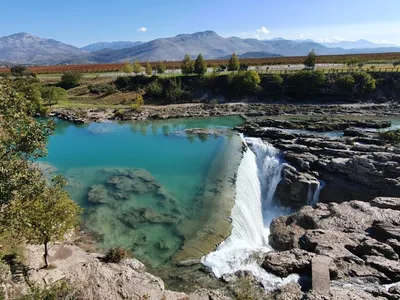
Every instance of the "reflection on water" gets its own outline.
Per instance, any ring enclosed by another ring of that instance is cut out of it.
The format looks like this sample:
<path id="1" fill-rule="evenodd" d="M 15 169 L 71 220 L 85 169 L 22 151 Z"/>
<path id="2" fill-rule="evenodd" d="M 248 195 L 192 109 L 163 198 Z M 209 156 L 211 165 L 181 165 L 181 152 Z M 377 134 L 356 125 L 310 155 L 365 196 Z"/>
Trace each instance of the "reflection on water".
<path id="1" fill-rule="evenodd" d="M 244 122 L 240 117 L 225 117 L 221 118 L 164 120 L 124 123 L 95 123 L 79 125 L 58 121 L 54 137 L 50 137 L 48 148 L 49 155 L 41 162 L 54 167 L 54 171 L 65 176 L 69 184 L 67 188 L 72 198 L 85 209 L 84 217 L 85 225 L 100 241 L 100 246 L 106 249 L 113 246 L 121 246 L 131 249 L 136 257 L 153 266 L 157 266 L 167 263 L 170 259 L 182 246 L 184 240 L 191 238 L 185 232 L 195 232 L 186 228 L 184 233 L 180 230 L 179 225 L 183 220 L 192 218 L 202 207 L 205 184 L 213 160 L 229 148 L 231 133 L 222 131 L 209 135 L 201 131 L 183 131 L 192 128 L 210 128 L 228 129 Z"/>

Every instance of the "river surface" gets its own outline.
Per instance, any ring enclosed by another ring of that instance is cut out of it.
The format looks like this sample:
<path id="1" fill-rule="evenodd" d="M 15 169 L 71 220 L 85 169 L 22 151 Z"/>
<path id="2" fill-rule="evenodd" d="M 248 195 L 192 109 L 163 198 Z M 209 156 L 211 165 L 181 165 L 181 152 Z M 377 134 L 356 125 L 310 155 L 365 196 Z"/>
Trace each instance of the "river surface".
<path id="1" fill-rule="evenodd" d="M 201 209 L 204 214 L 203 200 L 205 183 L 215 159 L 224 159 L 224 152 L 230 150 L 231 140 L 236 134 L 228 131 L 215 135 L 188 133 L 183 130 L 194 128 L 210 128 L 229 129 L 244 122 L 243 118 L 236 116 L 199 119 L 180 119 L 157 121 L 145 121 L 125 123 L 94 123 L 83 125 L 76 125 L 62 121 L 57 121 L 55 134 L 49 138 L 48 156 L 41 161 L 45 168 L 55 174 L 62 174 L 67 178 L 70 197 L 84 208 L 84 226 L 98 238 L 100 247 L 105 249 L 115 246 L 122 246 L 131 250 L 138 259 L 154 267 L 165 264 L 180 249 L 187 238 L 179 226 L 183 221 L 189 219 Z M 186 228 L 185 232 L 192 232 Z"/>

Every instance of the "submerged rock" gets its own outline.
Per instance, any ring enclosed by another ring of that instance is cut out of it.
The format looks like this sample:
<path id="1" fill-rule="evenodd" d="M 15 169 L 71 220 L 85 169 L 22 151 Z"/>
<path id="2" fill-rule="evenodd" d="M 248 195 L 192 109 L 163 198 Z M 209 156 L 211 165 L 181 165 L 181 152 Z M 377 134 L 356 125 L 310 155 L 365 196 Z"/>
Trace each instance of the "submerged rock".
<path id="1" fill-rule="evenodd" d="M 109 200 L 109 195 L 107 189 L 102 185 L 93 185 L 90 190 L 88 194 L 88 201 L 94 203 L 108 203 L 110 199 Z"/>

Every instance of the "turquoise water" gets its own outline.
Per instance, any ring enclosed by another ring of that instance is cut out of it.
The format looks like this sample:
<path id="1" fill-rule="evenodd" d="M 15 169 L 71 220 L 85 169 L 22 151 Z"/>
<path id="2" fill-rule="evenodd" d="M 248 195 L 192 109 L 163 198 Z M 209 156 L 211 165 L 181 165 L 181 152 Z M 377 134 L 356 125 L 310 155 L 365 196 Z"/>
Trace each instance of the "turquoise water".
<path id="1" fill-rule="evenodd" d="M 114 246 L 122 246 L 131 249 L 136 257 L 154 266 L 165 264 L 181 247 L 186 237 L 178 229 L 179 223 L 195 214 L 197 209 L 201 208 L 205 181 L 211 165 L 218 154 L 229 149 L 230 133 L 226 132 L 216 135 L 188 133 L 182 130 L 194 128 L 214 128 L 227 129 L 243 123 L 243 119 L 237 116 L 200 119 L 182 119 L 125 123 L 94 123 L 83 125 L 76 125 L 58 120 L 55 134 L 49 139 L 48 156 L 41 163 L 51 166 L 55 173 L 64 175 L 68 182 L 68 190 L 72 199 L 85 208 L 84 219 L 86 228 L 96 236 L 104 249 Z"/>

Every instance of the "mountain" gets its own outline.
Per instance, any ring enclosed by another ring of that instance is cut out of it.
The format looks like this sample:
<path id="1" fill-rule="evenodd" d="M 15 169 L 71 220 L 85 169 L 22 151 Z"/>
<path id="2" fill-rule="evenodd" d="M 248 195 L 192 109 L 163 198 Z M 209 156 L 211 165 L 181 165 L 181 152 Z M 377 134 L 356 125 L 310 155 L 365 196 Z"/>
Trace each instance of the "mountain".
<path id="1" fill-rule="evenodd" d="M 90 60 L 107 63 L 108 62 L 132 60 L 137 59 L 141 61 L 150 60 L 150 61 L 165 60 L 181 60 L 186 53 L 194 57 L 201 53 L 208 59 L 229 56 L 235 51 L 238 55 L 251 52 L 265 52 L 271 54 L 277 54 L 287 56 L 296 56 L 307 55 L 313 48 L 319 54 L 329 54 L 337 52 L 343 52 L 344 49 L 334 50 L 314 42 L 301 42 L 279 39 L 270 40 L 244 39 L 236 37 L 223 38 L 213 31 L 205 31 L 192 34 L 182 34 L 169 38 L 160 38 L 131 48 L 116 50 L 103 50 L 91 53 Z"/>
<path id="2" fill-rule="evenodd" d="M 276 57 L 281 57 L 281 55 L 272 53 L 264 52 L 245 52 L 247 53 L 239 54 L 238 57 L 241 58 L 259 58 Z M 228 56 L 221 57 L 220 59 L 228 59 L 232 56 L 230 55 L 226 55 Z"/>
<path id="3" fill-rule="evenodd" d="M 92 44 L 86 46 L 81 48 L 81 49 L 89 52 L 93 52 L 106 49 L 115 50 L 134 47 L 138 45 L 143 44 L 143 42 L 137 41 L 138 42 L 122 41 L 116 41 L 114 42 L 100 42 Z"/>
<path id="4" fill-rule="evenodd" d="M 337 48 L 337 47 L 345 49 L 370 49 L 375 48 L 396 47 L 400 47 L 400 46 L 392 44 L 381 44 L 372 42 L 364 39 L 359 39 L 361 40 L 353 41 L 342 41 L 338 42 L 322 43 L 321 44 L 329 48 Z"/>
<path id="5" fill-rule="evenodd" d="M 87 52 L 73 46 L 51 39 L 45 39 L 37 37 L 27 33 L 19 33 L 8 36 L 2 37 L 0 39 L 0 61 L 5 61 L 17 64 L 53 64 L 62 63 L 66 61 L 83 61 Z"/>
<path id="6" fill-rule="evenodd" d="M 99 43 L 85 47 L 81 49 L 55 40 L 39 38 L 27 33 L 20 33 L 0 38 L 0 60 L 16 64 L 39 64 L 44 65 L 51 64 L 108 63 L 138 60 L 142 61 L 175 60 L 182 60 L 185 54 L 195 57 L 201 52 L 206 59 L 212 59 L 230 56 L 234 52 L 243 57 L 260 57 L 281 55 L 282 56 L 304 56 L 314 49 L 318 55 L 341 54 L 400 52 L 400 47 L 380 47 L 376 48 L 366 47 L 372 42 L 364 41 L 353 45 L 362 47 L 348 50 L 330 43 L 330 47 L 308 40 L 301 41 L 278 38 L 270 40 L 246 39 L 235 37 L 224 38 L 212 31 L 204 31 L 191 34 L 181 34 L 174 37 L 156 39 L 145 43 L 122 42 L 108 43 Z M 126 46 L 130 48 L 112 49 Z M 93 50 L 103 48 L 98 51 Z"/>

